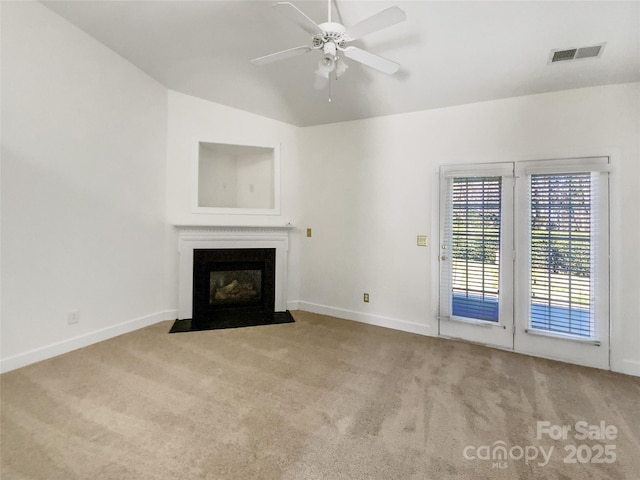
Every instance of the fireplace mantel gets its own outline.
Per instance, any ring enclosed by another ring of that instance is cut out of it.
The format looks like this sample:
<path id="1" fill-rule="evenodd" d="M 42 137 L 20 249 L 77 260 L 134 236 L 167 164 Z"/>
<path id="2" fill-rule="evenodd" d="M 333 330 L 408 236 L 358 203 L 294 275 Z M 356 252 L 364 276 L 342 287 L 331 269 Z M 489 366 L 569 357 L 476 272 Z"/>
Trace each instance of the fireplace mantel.
<path id="1" fill-rule="evenodd" d="M 179 319 L 185 319 L 192 318 L 193 304 L 193 270 L 194 250 L 199 249 L 265 248 L 276 248 L 276 263 L 275 308 L 277 312 L 286 310 L 287 301 L 286 297 L 287 287 L 287 266 L 289 231 L 294 227 L 289 224 L 280 226 L 246 225 L 242 226 L 220 225 L 174 225 L 178 232 L 178 244 L 180 257 L 179 268 Z"/>
<path id="2" fill-rule="evenodd" d="M 217 233 L 222 233 L 226 234 L 231 233 L 244 233 L 253 235 L 261 233 L 285 233 L 293 229 L 295 227 L 291 224 L 283 225 L 202 225 L 184 225 L 181 224 L 173 226 L 182 234 Z"/>

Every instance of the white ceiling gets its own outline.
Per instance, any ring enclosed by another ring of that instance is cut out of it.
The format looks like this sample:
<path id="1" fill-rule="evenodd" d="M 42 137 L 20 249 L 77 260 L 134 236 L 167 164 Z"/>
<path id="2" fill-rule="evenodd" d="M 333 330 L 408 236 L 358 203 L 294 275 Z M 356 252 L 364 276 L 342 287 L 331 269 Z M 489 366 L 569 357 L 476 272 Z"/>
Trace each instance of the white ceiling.
<path id="1" fill-rule="evenodd" d="M 498 2 L 476 1 L 372 1 L 334 0 L 334 19 L 348 26 L 394 4 L 399 6 L 407 13 L 407 21 L 361 39 L 353 44 L 402 64 L 400 71 L 391 77 L 350 61 L 350 69 L 337 81 L 332 82 L 332 102 L 328 102 L 328 92 L 313 89 L 314 72 L 320 55 L 317 51 L 258 68 L 248 62 L 252 58 L 310 43 L 310 36 L 271 7 L 273 1 L 234 1 L 42 1 L 45 5 L 115 51 L 170 89 L 300 126 L 315 125 L 588 86 L 640 81 L 640 1 L 508 1 Z M 607 42 L 601 58 L 548 65 L 549 50 L 593 45 Z M 327 20 L 326 1 L 291 1 L 319 24 Z"/>

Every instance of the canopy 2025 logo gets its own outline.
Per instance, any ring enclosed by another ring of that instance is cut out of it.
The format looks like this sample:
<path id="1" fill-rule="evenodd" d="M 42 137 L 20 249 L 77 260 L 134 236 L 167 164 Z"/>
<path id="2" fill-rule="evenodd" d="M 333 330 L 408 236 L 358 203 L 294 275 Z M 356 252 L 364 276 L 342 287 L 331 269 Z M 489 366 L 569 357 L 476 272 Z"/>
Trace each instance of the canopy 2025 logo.
<path id="1" fill-rule="evenodd" d="M 585 421 L 579 421 L 572 425 L 557 425 L 547 421 L 537 421 L 536 426 L 536 440 L 572 441 L 564 446 L 564 452 L 559 452 L 563 462 L 569 464 L 574 463 L 613 463 L 617 460 L 616 451 L 616 444 L 610 443 L 618 438 L 618 428 L 614 425 L 607 425 L 604 420 L 597 424 L 590 424 Z M 463 450 L 463 457 L 470 461 L 476 460 L 492 462 L 492 468 L 507 468 L 510 461 L 523 461 L 527 465 L 532 464 L 543 468 L 551 461 L 555 445 L 515 445 L 509 446 L 504 440 L 498 440 L 489 445 L 468 445 Z M 586 441 L 590 443 L 572 443 Z M 604 443 L 591 443 L 594 441 Z"/>

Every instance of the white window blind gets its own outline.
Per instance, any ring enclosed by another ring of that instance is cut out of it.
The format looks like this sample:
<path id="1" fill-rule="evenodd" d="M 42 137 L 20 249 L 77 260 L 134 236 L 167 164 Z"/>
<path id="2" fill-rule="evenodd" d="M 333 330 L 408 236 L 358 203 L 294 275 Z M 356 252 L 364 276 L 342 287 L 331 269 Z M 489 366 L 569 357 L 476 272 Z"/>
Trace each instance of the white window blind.
<path id="1" fill-rule="evenodd" d="M 499 322 L 500 251 L 502 176 L 460 177 L 455 176 L 447 178 L 446 212 L 444 226 L 444 250 L 450 253 L 444 256 L 443 274 L 445 278 L 443 284 L 447 290 L 443 295 L 449 315 L 480 320 Z"/>
<path id="2" fill-rule="evenodd" d="M 598 218 L 597 213 L 597 190 L 593 172 L 580 173 L 534 174 L 529 176 L 530 188 L 530 328 L 545 331 L 591 338 L 595 336 L 595 296 L 596 264 L 593 257 L 596 251 Z"/>

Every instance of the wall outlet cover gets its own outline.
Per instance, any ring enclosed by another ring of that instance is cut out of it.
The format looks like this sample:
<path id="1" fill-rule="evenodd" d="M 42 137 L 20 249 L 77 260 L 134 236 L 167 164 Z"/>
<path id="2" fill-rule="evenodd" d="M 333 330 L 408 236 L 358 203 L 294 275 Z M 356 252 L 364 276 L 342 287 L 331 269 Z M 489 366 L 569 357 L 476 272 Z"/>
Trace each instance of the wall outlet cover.
<path id="1" fill-rule="evenodd" d="M 79 317 L 80 313 L 77 309 L 68 313 L 67 322 L 70 325 L 79 323 Z"/>

